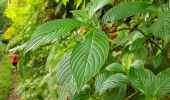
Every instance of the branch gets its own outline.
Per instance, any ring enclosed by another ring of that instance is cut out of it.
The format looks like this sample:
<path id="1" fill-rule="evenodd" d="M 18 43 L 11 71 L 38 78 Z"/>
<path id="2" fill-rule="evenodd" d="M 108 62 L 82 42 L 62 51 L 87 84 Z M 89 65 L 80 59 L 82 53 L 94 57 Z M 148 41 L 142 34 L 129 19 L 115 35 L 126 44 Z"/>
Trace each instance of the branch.
<path id="1" fill-rule="evenodd" d="M 125 100 L 129 100 L 130 98 L 138 93 L 138 91 L 137 91 L 133 93 L 132 94 L 125 98 Z"/>
<path id="2" fill-rule="evenodd" d="M 127 30 L 134 31 L 134 30 L 138 31 L 143 35 L 148 38 L 148 36 L 141 30 L 137 28 L 121 28 L 123 29 L 119 29 L 118 31 Z M 154 44 L 155 46 L 163 52 L 165 51 L 156 43 L 150 39 L 148 39 L 150 43 Z"/>
<path id="3" fill-rule="evenodd" d="M 158 44 L 153 41 L 149 39 L 149 43 L 150 42 L 160 49 L 163 53 L 164 51 Z"/>

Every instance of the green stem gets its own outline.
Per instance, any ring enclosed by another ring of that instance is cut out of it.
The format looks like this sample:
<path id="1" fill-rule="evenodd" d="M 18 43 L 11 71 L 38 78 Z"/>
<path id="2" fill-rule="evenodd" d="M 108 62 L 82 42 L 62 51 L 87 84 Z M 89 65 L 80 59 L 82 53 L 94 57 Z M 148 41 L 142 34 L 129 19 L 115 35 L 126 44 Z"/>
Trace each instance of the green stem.
<path id="1" fill-rule="evenodd" d="M 125 98 L 125 100 L 128 100 L 132 97 L 138 93 L 138 91 L 137 91 L 133 93 L 132 94 Z"/>
<path id="2" fill-rule="evenodd" d="M 134 31 L 134 30 L 138 31 L 143 35 L 148 38 L 148 36 L 141 30 L 137 28 L 121 28 L 123 29 L 119 29 L 118 31 L 127 30 Z M 148 39 L 150 43 L 154 44 L 155 46 L 163 52 L 165 51 L 156 43 L 150 39 Z"/>

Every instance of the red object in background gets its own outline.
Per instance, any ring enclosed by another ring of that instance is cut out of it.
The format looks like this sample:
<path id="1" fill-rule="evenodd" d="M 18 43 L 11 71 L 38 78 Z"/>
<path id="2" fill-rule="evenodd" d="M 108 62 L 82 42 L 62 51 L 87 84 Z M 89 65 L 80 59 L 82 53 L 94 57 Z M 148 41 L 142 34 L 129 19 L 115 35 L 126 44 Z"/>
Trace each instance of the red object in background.
<path id="1" fill-rule="evenodd" d="M 116 34 L 111 34 L 110 37 L 111 40 L 115 39 L 117 36 Z"/>
<path id="2" fill-rule="evenodd" d="M 16 54 L 10 54 L 9 56 L 12 60 L 12 62 L 17 63 L 19 59 L 19 56 Z"/>
<path id="3" fill-rule="evenodd" d="M 102 30 L 105 32 L 107 32 L 109 30 L 108 26 L 105 25 Z"/>

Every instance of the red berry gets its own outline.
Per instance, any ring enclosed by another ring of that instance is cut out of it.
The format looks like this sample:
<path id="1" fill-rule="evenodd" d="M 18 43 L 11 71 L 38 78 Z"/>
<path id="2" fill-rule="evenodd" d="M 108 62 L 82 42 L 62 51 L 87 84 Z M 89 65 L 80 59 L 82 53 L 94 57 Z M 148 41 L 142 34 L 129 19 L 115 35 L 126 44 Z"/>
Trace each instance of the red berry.
<path id="1" fill-rule="evenodd" d="M 111 40 L 115 39 L 117 36 L 116 34 L 111 34 L 110 37 Z"/>
<path id="2" fill-rule="evenodd" d="M 115 28 L 112 28 L 112 32 L 117 32 L 117 27 L 113 27 Z"/>
<path id="3" fill-rule="evenodd" d="M 107 32 L 109 28 L 106 26 L 104 26 L 102 30 L 105 32 Z"/>

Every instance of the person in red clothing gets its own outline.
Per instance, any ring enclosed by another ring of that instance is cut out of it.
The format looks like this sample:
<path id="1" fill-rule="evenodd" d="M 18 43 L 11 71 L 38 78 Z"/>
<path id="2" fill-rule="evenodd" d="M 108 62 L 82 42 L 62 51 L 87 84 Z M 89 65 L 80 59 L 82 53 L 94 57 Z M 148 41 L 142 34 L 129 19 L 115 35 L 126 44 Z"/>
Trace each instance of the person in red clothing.
<path id="1" fill-rule="evenodd" d="M 12 60 L 12 64 L 14 69 L 17 70 L 17 66 L 19 58 L 19 56 L 18 55 L 14 53 L 15 54 L 10 54 L 9 56 Z"/>

